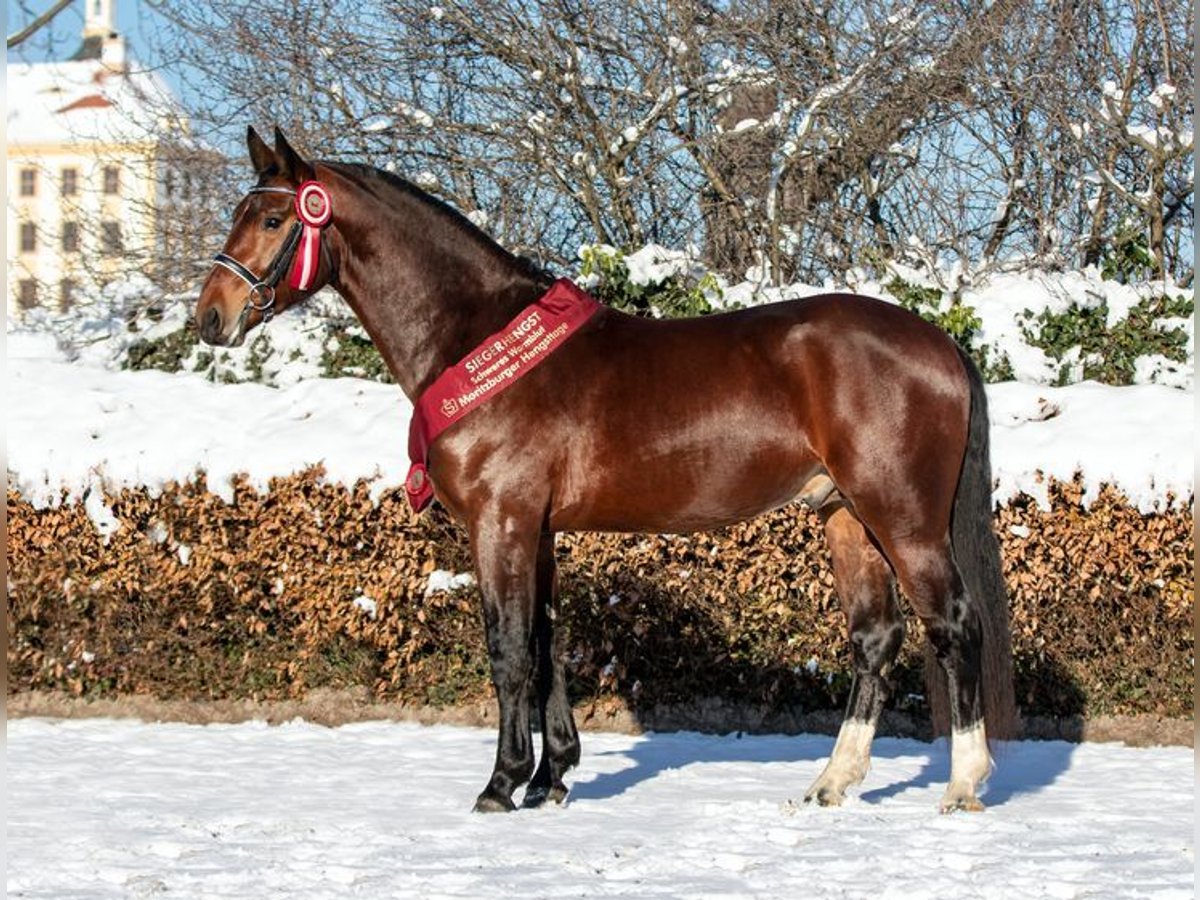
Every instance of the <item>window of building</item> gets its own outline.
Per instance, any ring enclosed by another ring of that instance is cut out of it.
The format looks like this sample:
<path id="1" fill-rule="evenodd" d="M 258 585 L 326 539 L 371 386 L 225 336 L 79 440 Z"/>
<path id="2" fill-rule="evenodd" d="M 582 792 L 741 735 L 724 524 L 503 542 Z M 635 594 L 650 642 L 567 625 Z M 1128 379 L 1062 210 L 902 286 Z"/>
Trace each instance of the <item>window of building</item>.
<path id="1" fill-rule="evenodd" d="M 67 311 L 74 305 L 77 288 L 77 283 L 74 279 L 64 278 L 60 283 L 60 307 L 62 311 Z"/>
<path id="2" fill-rule="evenodd" d="M 73 221 L 65 221 L 62 227 L 62 250 L 66 252 L 76 252 L 79 248 L 79 230 L 78 223 Z"/>
<path id="3" fill-rule="evenodd" d="M 34 308 L 37 304 L 38 295 L 37 282 L 31 279 L 27 279 L 19 281 L 18 292 L 18 302 L 21 308 L 27 310 Z"/>
<path id="4" fill-rule="evenodd" d="M 20 246 L 21 252 L 27 253 L 36 251 L 36 225 L 31 222 L 23 222 L 20 227 Z"/>
<path id="5" fill-rule="evenodd" d="M 62 196 L 72 196 L 76 195 L 78 188 L 78 171 L 74 168 L 64 168 L 61 173 L 61 192 Z"/>
<path id="6" fill-rule="evenodd" d="M 37 170 L 32 168 L 25 168 L 20 171 L 20 186 L 19 190 L 20 196 L 30 197 L 35 196 L 36 192 Z"/>
<path id="7" fill-rule="evenodd" d="M 102 248 L 104 253 L 111 255 L 120 253 L 123 249 L 123 242 L 120 223 L 115 221 L 106 221 L 102 223 Z"/>
<path id="8" fill-rule="evenodd" d="M 103 172 L 103 190 L 106 195 L 115 195 L 120 193 L 120 169 L 116 166 L 105 166 Z"/>

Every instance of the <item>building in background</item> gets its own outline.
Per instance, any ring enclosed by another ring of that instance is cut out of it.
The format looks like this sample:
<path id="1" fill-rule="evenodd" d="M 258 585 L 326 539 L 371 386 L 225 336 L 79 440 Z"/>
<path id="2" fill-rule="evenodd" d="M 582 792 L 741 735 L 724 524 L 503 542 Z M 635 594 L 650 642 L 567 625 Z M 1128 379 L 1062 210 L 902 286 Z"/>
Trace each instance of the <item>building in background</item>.
<path id="1" fill-rule="evenodd" d="M 194 151 L 179 103 L 157 74 L 131 66 L 124 38 L 116 32 L 114 0 L 84 0 L 86 8 L 81 47 L 64 62 L 10 63 L 7 67 L 8 104 L 7 143 L 8 316 L 39 308 L 59 311 L 91 297 L 110 280 L 139 271 L 153 278 L 166 274 L 166 267 L 188 253 L 186 229 L 179 227 L 178 207 L 187 203 L 188 176 L 178 162 Z"/>

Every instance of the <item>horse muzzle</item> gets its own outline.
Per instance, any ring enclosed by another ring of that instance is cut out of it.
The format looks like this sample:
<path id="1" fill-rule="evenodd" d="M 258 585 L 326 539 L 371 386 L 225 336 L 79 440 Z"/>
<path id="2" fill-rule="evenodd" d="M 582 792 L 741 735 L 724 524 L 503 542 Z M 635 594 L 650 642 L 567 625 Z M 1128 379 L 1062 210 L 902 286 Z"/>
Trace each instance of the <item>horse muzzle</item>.
<path id="1" fill-rule="evenodd" d="M 216 305 L 212 306 L 197 317 L 196 325 L 199 336 L 208 345 L 228 347 L 238 347 L 244 343 L 250 311 L 255 308 L 247 303 L 231 324 Z"/>

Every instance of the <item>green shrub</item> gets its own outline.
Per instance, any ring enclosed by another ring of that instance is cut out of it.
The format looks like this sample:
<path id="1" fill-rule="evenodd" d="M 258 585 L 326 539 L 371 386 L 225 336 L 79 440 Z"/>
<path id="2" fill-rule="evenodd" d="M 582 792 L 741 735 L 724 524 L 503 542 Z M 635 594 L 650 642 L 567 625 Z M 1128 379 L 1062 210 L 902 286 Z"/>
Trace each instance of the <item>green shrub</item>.
<path id="1" fill-rule="evenodd" d="M 598 277 L 599 281 L 591 291 L 596 298 L 607 305 L 629 313 L 645 316 L 684 317 L 709 314 L 714 310 L 710 297 L 721 297 L 721 289 L 716 277 L 710 272 L 695 280 L 679 275 L 671 275 L 657 283 L 637 284 L 632 281 L 625 256 L 621 251 L 599 245 L 585 247 L 581 252 L 580 274 L 584 277 Z"/>
<path id="2" fill-rule="evenodd" d="M 135 370 L 155 369 L 169 372 L 192 371 L 204 374 L 211 381 L 224 383 L 269 382 L 266 372 L 269 360 L 279 351 L 272 342 L 269 330 L 257 330 L 242 349 L 217 352 L 201 346 L 193 324 L 189 323 L 183 327 L 160 337 L 138 339 L 129 345 L 121 368 Z M 381 355 L 367 336 L 347 331 L 345 323 L 326 325 L 332 335 L 321 348 L 320 369 L 322 378 L 355 377 L 390 383 L 393 379 Z M 287 362 L 295 362 L 304 351 L 293 347 Z"/>
<path id="3" fill-rule="evenodd" d="M 1122 283 L 1155 277 L 1156 271 L 1153 256 L 1150 251 L 1148 235 L 1135 224 L 1127 221 L 1118 228 L 1101 260 L 1101 274 L 1105 280 L 1115 280 Z"/>
<path id="4" fill-rule="evenodd" d="M 323 346 L 320 364 L 322 377 L 334 378 L 339 377 L 357 377 L 385 383 L 395 383 L 382 356 L 369 337 L 343 331 L 330 338 Z"/>
<path id="5" fill-rule="evenodd" d="M 1160 320 L 1164 318 L 1191 318 L 1195 301 L 1183 295 L 1171 297 L 1164 294 L 1144 299 L 1132 308 L 1125 318 L 1110 328 L 1107 323 L 1108 309 L 1106 304 L 1089 308 L 1073 304 L 1062 313 L 1025 311 L 1026 325 L 1021 326 L 1025 339 L 1060 364 L 1057 380 L 1058 385 L 1066 384 L 1071 376 L 1072 361 L 1067 357 L 1077 347 L 1083 368 L 1083 378 L 1115 385 L 1132 384 L 1137 357 L 1159 354 L 1177 362 L 1186 362 L 1188 337 L 1182 326 L 1163 327 Z"/>
<path id="6" fill-rule="evenodd" d="M 1006 352 L 997 348 L 985 345 L 970 349 L 970 354 L 979 367 L 985 382 L 990 383 L 995 383 L 1015 380 L 1016 376 L 1010 358 Z"/>
<path id="7" fill-rule="evenodd" d="M 141 370 L 154 369 L 170 372 L 177 372 L 184 368 L 184 364 L 199 344 L 199 339 L 193 325 L 189 322 L 185 327 L 158 338 L 140 338 L 129 345 L 122 368 L 129 370 Z"/>

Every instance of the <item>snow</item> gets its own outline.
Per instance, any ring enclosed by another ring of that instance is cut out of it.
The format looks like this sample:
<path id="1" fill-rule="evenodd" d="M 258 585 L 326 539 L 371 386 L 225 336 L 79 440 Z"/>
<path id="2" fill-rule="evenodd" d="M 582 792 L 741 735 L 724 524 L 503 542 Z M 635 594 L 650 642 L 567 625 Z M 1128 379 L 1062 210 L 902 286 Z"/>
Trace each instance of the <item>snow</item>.
<path id="1" fill-rule="evenodd" d="M 652 243 L 645 245 L 637 251 L 623 256 L 630 283 L 639 286 L 644 286 L 660 284 L 669 278 L 680 276 L 697 281 L 703 273 L 702 267 L 698 266 L 693 253 L 670 249 Z M 604 245 L 594 245 L 595 252 L 607 254 L 616 252 L 614 248 Z"/>
<path id="2" fill-rule="evenodd" d="M 363 131 L 370 133 L 385 131 L 393 128 L 395 124 L 394 119 L 390 116 L 380 114 L 372 116 L 362 122 L 360 126 Z"/>
<path id="3" fill-rule="evenodd" d="M 377 479 L 376 490 L 402 484 L 407 469 L 406 442 L 411 406 L 396 387 L 355 379 L 310 379 L 279 390 L 256 384 L 216 385 L 193 373 L 111 371 L 57 361 L 10 356 L 7 362 L 10 485 L 37 504 L 53 503 L 64 488 L 71 497 L 82 497 L 99 476 L 108 487 L 145 485 L 156 492 L 171 482 L 190 482 L 200 470 L 208 473 L 208 488 L 231 503 L 233 476 L 245 472 L 255 489 L 266 492 L 270 478 L 322 464 L 330 481 L 353 484 L 358 478 Z"/>
<path id="4" fill-rule="evenodd" d="M 1191 391 L 1194 378 L 1194 369 L 1159 354 L 1151 354 L 1136 358 L 1133 381 L 1137 384 L 1161 384 Z"/>
<path id="5" fill-rule="evenodd" d="M 424 170 L 416 175 L 413 180 L 416 185 L 421 188 L 428 191 L 436 190 L 439 186 L 440 182 L 436 174 L 428 170 Z"/>
<path id="6" fill-rule="evenodd" d="M 1148 99 L 1150 103 L 1156 107 L 1162 107 L 1165 101 L 1168 101 L 1176 95 L 1177 91 L 1174 85 L 1164 82 L 1156 87 Z"/>
<path id="7" fill-rule="evenodd" d="M 1021 331 L 1030 324 L 1032 313 L 1063 314 L 1073 305 L 1088 310 L 1107 304 L 1106 326 L 1112 328 L 1127 317 L 1131 309 L 1147 297 L 1153 288 L 1148 285 L 1131 286 L 1100 279 L 1095 271 L 1055 273 L 1052 278 L 1036 273 L 996 273 L 984 284 L 964 295 L 964 302 L 973 307 L 982 322 L 977 343 L 1003 350 L 1008 354 L 1016 380 L 1038 383 L 1054 381 L 1058 366 L 1042 350 L 1027 343 Z M 922 281 L 915 273 L 905 272 L 905 280 L 918 284 Z"/>
<path id="8" fill-rule="evenodd" d="M 377 601 L 364 594 L 357 597 L 352 601 L 354 606 L 368 615 L 371 619 L 375 619 L 377 615 Z"/>
<path id="9" fill-rule="evenodd" d="M 415 125 L 425 128 L 431 128 L 434 124 L 434 119 L 429 113 L 404 101 L 399 101 L 396 106 L 397 111 L 402 115 L 406 117 Z"/>
<path id="10" fill-rule="evenodd" d="M 102 488 L 99 484 L 93 483 L 86 492 L 84 506 L 86 513 L 98 532 L 107 544 L 111 536 L 119 531 L 121 527 L 120 521 L 113 513 L 112 509 L 105 504 L 103 499 Z"/>
<path id="11" fill-rule="evenodd" d="M 1117 485 L 1140 511 L 1147 512 L 1173 504 L 1178 507 L 1190 499 L 1194 482 L 1193 436 L 1194 432 L 1194 394 L 1161 385 L 1107 386 L 1092 381 L 1061 388 L 1006 382 L 988 386 L 994 476 L 999 481 L 994 496 L 1004 500 L 1024 492 L 1046 507 L 1048 478 L 1069 482 L 1077 471 L 1085 473 L 1083 505 L 1093 502 L 1103 484 Z"/>
<path id="12" fill-rule="evenodd" d="M 567 776 L 572 792 L 564 806 L 487 817 L 468 812 L 495 758 L 493 730 L 375 722 L 330 729 L 305 723 L 220 725 L 144 724 L 131 721 L 18 719 L 7 723 L 7 895 L 36 898 L 197 897 L 796 897 L 1194 897 L 1194 755 L 1191 749 L 1023 742 L 1002 746 L 982 814 L 941 816 L 935 810 L 949 768 L 944 745 L 880 738 L 868 781 L 839 808 L 816 808 L 799 802 L 833 746 L 831 737 L 584 734 L 581 765 Z"/>
<path id="13" fill-rule="evenodd" d="M 1156 127 L 1151 125 L 1135 124 L 1128 124 L 1126 127 L 1126 133 L 1137 142 L 1150 149 L 1155 149 L 1158 144 L 1158 136 Z"/>
<path id="14" fill-rule="evenodd" d="M 435 570 L 429 575 L 424 593 L 425 598 L 437 593 L 447 593 L 472 587 L 475 583 L 475 577 L 470 573 L 455 573 L 445 570 Z"/>
<path id="15" fill-rule="evenodd" d="M 7 115 L 8 144 L 17 147 L 47 144 L 132 143 L 161 140 L 165 121 L 182 114 L 164 81 L 154 71 L 130 66 L 128 70 L 110 67 L 98 59 L 66 62 L 11 63 L 6 66 L 7 97 L 22 99 L 19 104 L 9 103 Z"/>

